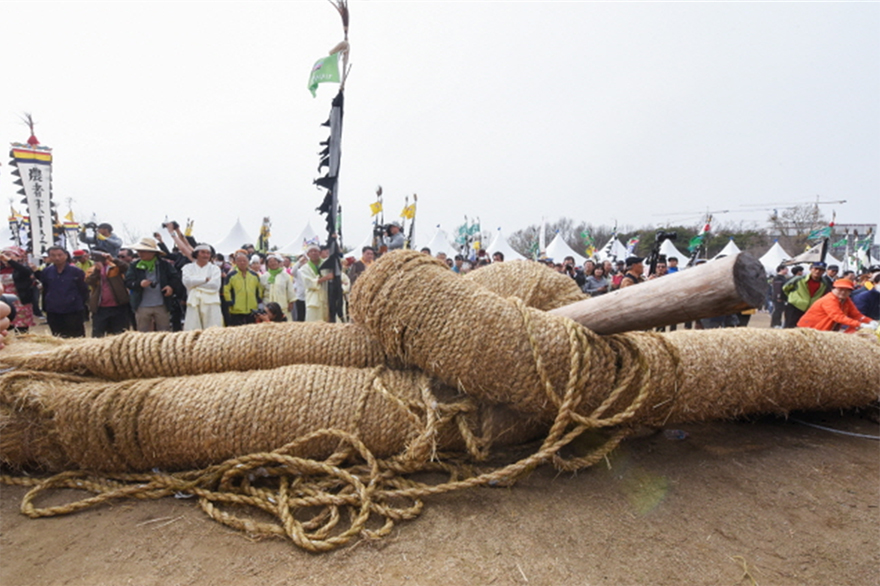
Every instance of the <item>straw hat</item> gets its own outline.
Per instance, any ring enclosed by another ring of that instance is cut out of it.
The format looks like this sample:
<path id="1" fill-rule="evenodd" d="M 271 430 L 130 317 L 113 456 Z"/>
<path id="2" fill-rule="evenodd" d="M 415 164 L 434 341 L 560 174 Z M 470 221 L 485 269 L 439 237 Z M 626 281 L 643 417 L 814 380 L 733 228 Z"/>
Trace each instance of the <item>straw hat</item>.
<path id="1" fill-rule="evenodd" d="M 129 248 L 139 252 L 152 252 L 165 255 L 163 251 L 157 247 L 157 242 L 152 238 L 144 237 L 136 244 Z"/>

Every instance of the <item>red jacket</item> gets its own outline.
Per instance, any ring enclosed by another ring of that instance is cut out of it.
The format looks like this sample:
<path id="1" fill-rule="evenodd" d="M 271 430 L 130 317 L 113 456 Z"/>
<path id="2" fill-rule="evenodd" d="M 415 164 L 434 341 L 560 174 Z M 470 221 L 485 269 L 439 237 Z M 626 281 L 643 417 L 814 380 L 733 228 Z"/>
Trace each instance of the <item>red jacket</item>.
<path id="1" fill-rule="evenodd" d="M 852 301 L 848 298 L 842 302 L 832 293 L 828 293 L 821 298 L 811 306 L 798 322 L 796 326 L 826 331 L 831 331 L 842 325 L 849 326 L 848 333 L 854 332 L 861 323 L 868 323 L 872 320 L 860 313 Z"/>

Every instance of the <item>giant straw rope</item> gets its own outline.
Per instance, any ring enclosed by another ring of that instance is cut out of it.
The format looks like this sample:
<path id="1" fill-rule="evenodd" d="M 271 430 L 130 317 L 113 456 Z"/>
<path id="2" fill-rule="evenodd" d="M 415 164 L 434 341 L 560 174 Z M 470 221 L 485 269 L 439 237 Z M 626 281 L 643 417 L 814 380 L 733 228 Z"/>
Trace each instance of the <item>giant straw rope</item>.
<path id="1" fill-rule="evenodd" d="M 114 338 L 63 345 L 43 352 L 0 357 L 16 369 L 0 377 L 0 460 L 8 467 L 67 472 L 45 479 L 4 476 L 3 482 L 33 485 L 22 508 L 30 516 L 61 514 L 120 497 L 154 498 L 176 493 L 196 495 L 203 510 L 222 523 L 254 533 L 286 536 L 311 551 L 330 550 L 359 536 L 385 536 L 396 521 L 417 515 L 424 496 L 475 485 L 506 485 L 534 467 L 551 461 L 562 470 L 594 464 L 636 425 L 724 418 L 742 414 L 862 405 L 876 399 L 880 385 L 880 346 L 856 337 L 808 330 L 786 331 L 743 329 L 668 334 L 634 333 L 600 337 L 569 320 L 542 311 L 582 297 L 570 279 L 532 263 L 502 263 L 463 279 L 428 257 L 409 252 L 388 253 L 358 279 L 350 310 L 357 325 L 310 324 L 262 325 L 171 334 L 125 334 Z M 65 487 L 90 490 L 97 496 L 58 507 L 38 508 L 33 502 L 46 490 Z M 559 451 L 585 430 L 606 429 L 607 441 L 590 453 L 563 459 Z M 511 462 L 503 447 L 520 445 L 536 437 L 545 438 L 529 457 Z M 274 524 L 235 514 L 249 505 L 276 516 Z M 447 475 L 445 481 L 424 483 L 412 474 L 435 471 Z"/>

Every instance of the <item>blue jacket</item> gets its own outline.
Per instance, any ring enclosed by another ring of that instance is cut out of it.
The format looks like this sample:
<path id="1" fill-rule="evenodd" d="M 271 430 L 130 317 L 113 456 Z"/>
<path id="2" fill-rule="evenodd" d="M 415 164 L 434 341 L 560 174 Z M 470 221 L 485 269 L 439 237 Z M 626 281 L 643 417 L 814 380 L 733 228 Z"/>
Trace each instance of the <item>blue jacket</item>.
<path id="1" fill-rule="evenodd" d="M 871 289 L 862 289 L 853 293 L 851 299 L 861 313 L 866 316 L 874 320 L 880 320 L 880 288 L 877 284 Z"/>
<path id="2" fill-rule="evenodd" d="M 43 286 L 43 302 L 45 311 L 52 313 L 62 313 L 84 312 L 88 298 L 88 289 L 85 282 L 85 273 L 80 269 L 69 264 L 59 273 L 55 266 L 51 264 L 45 268 L 37 271 L 36 276 Z"/>

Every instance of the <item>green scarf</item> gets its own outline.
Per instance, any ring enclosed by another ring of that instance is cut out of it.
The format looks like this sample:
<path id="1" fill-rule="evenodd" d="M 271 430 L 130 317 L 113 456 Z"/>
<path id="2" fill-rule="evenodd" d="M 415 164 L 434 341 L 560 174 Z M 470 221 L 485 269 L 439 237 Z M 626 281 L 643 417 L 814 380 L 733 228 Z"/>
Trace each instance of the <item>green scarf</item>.
<path id="1" fill-rule="evenodd" d="M 144 269 L 148 272 L 155 272 L 155 266 L 157 258 L 158 257 L 154 257 L 149 261 L 142 259 L 140 259 L 137 264 L 136 267 L 140 269 Z"/>
<path id="2" fill-rule="evenodd" d="M 311 261 L 310 260 L 308 264 L 313 268 L 315 274 L 319 276 L 320 276 L 320 272 L 319 265 Z"/>
<path id="3" fill-rule="evenodd" d="M 276 269 L 268 269 L 267 271 L 270 276 L 269 276 L 268 280 L 268 284 L 274 284 L 276 276 L 283 271 L 283 267 L 280 267 Z"/>

